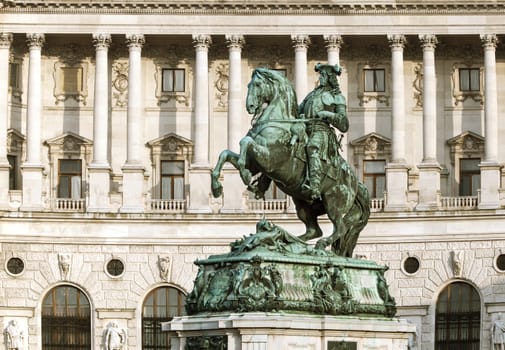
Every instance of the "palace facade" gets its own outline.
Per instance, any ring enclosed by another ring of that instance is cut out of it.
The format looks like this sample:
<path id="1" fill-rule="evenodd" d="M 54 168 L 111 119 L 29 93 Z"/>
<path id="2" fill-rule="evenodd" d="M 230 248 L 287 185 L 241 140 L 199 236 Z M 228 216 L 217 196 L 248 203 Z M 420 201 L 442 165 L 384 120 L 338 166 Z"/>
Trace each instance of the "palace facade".
<path id="1" fill-rule="evenodd" d="M 158 325 L 183 312 L 184 300 L 198 271 L 192 261 L 228 251 L 230 242 L 254 232 L 256 222 L 264 216 L 293 233 L 304 232 L 290 199 L 273 186 L 264 201 L 254 199 L 247 191 L 235 169 L 228 167 L 223 170 L 224 194 L 218 199 L 210 195 L 210 173 L 222 149 L 237 150 L 252 121 L 245 109 L 246 86 L 255 67 L 276 69 L 293 81 L 299 102 L 317 85 L 318 74 L 312 69 L 319 61 L 342 65 L 341 88 L 346 97 L 351 130 L 342 138 L 342 153 L 372 193 L 371 217 L 357 244 L 355 256 L 389 266 L 386 276 L 400 316 L 418 326 L 412 349 L 492 349 L 490 328 L 505 308 L 505 137 L 505 75 L 505 1 L 301 1 L 297 0 L 147 1 L 10 0 L 0 2 L 0 324 L 3 333 L 14 332 L 25 349 L 113 349 L 112 340 L 129 349 L 169 349 L 169 340 Z M 0 346 L 10 347 L 8 336 L 0 338 Z M 322 225 L 328 234 L 332 225 L 323 218 Z"/>

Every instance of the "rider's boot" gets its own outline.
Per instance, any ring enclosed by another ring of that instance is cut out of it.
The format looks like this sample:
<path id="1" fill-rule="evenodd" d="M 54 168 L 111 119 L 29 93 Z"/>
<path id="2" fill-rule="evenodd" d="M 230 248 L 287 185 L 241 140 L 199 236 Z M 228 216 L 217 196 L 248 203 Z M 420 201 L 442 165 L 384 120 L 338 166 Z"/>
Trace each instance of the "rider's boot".
<path id="1" fill-rule="evenodd" d="M 311 199 L 315 200 L 320 198 L 321 194 L 320 189 L 321 175 L 321 161 L 318 153 L 313 153 L 309 158 L 309 181 L 310 187 Z"/>

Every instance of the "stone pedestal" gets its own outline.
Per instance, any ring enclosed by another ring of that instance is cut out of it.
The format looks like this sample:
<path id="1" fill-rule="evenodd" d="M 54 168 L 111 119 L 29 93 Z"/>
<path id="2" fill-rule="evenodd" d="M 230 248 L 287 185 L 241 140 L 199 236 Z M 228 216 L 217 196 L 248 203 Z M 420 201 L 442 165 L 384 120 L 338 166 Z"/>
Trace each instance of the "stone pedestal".
<path id="1" fill-rule="evenodd" d="M 333 316 L 281 313 L 256 313 L 227 313 L 211 316 L 187 316 L 174 318 L 171 322 L 163 323 L 161 330 L 171 332 L 171 350 L 204 349 L 253 350 L 300 350 L 304 349 L 319 350 L 347 349 L 351 350 L 369 350 L 373 349 L 390 350 L 403 350 L 408 349 L 409 338 L 415 334 L 415 325 L 409 323 L 405 320 L 393 318 L 380 318 L 352 316 Z"/>
<path id="2" fill-rule="evenodd" d="M 419 173 L 419 199 L 418 204 L 416 208 L 417 211 L 426 210 L 436 210 L 439 205 L 438 201 L 440 190 L 440 177 L 441 169 L 440 165 L 436 162 L 425 162 L 418 165 Z"/>
<path id="3" fill-rule="evenodd" d="M 129 213 L 142 213 L 145 207 L 144 200 L 144 168 L 140 165 L 135 164 L 133 165 L 124 165 L 122 169 L 123 171 L 123 192 L 122 207 L 120 208 L 120 212 Z"/>
<path id="4" fill-rule="evenodd" d="M 190 169 L 189 174 L 189 183 L 191 187 L 190 191 L 191 195 L 187 212 L 190 213 L 210 213 L 211 211 L 209 203 L 210 199 L 211 178 L 210 174 L 211 170 L 209 166 L 201 166 L 193 164 Z"/>
<path id="5" fill-rule="evenodd" d="M 103 166 L 91 164 L 88 169 L 89 177 L 89 197 L 88 212 L 109 212 L 110 210 L 109 198 L 110 186 L 110 174 L 111 168 L 107 165 Z"/>
<path id="6" fill-rule="evenodd" d="M 479 165 L 481 176 L 481 187 L 479 209 L 496 209 L 500 207 L 499 196 L 499 192 L 501 176 L 501 168 L 502 166 L 494 162 L 484 162 Z"/>
<path id="7" fill-rule="evenodd" d="M 407 210 L 408 175 L 409 167 L 402 163 L 389 163 L 386 168 L 387 190 L 387 199 L 385 207 L 385 211 L 403 211 Z"/>
<path id="8" fill-rule="evenodd" d="M 43 189 L 42 182 L 44 169 L 42 165 L 34 164 L 35 165 L 27 164 L 23 164 L 22 168 L 23 184 L 23 191 L 22 205 L 20 210 L 25 211 L 38 211 L 43 210 L 44 206 L 42 197 Z"/>

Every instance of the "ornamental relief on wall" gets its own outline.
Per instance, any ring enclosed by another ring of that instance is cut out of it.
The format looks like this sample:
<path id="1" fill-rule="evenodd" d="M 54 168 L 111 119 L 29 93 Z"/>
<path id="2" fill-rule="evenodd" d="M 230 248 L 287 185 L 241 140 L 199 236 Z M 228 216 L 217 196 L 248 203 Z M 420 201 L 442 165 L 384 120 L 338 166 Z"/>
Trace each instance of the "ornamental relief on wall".
<path id="1" fill-rule="evenodd" d="M 127 106 L 128 90 L 128 61 L 117 61 L 112 64 L 112 106 L 115 107 L 123 108 Z"/>
<path id="2" fill-rule="evenodd" d="M 226 110 L 228 106 L 228 101 L 229 79 L 229 63 L 218 63 L 215 68 L 215 77 L 214 86 L 216 90 L 215 94 L 216 100 L 216 109 L 220 111 Z"/>

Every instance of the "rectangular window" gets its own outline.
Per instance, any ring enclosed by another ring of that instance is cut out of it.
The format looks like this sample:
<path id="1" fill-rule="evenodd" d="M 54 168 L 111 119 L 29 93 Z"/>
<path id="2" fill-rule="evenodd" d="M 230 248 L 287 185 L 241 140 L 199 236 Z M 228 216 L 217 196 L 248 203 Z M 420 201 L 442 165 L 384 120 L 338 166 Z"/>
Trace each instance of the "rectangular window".
<path id="1" fill-rule="evenodd" d="M 82 160 L 69 160 L 59 159 L 58 188 L 58 198 L 65 198 L 78 199 L 82 198 L 81 196 L 82 184 Z"/>
<path id="2" fill-rule="evenodd" d="M 185 92 L 185 69 L 162 69 L 162 92 Z"/>
<path id="3" fill-rule="evenodd" d="M 160 183 L 161 191 L 161 199 L 171 200 L 172 199 L 184 199 L 184 161 L 161 161 L 161 185 Z"/>
<path id="4" fill-rule="evenodd" d="M 385 190 L 386 178 L 385 166 L 386 164 L 385 160 L 364 160 L 363 181 L 369 191 L 371 198 L 382 198 Z"/>
<path id="5" fill-rule="evenodd" d="M 74 94 L 82 92 L 83 88 L 83 71 L 82 67 L 61 67 L 61 84 L 64 93 L 69 94 Z"/>
<path id="6" fill-rule="evenodd" d="M 479 165 L 481 161 L 480 158 L 461 158 L 460 161 L 460 196 L 476 196 L 477 192 L 480 188 L 480 170 Z"/>
<path id="7" fill-rule="evenodd" d="M 459 86 L 460 91 L 465 92 L 476 92 L 480 91 L 480 68 L 459 68 L 459 82 L 460 88 Z"/>
<path id="8" fill-rule="evenodd" d="M 18 183 L 17 179 L 19 171 L 18 166 L 17 160 L 17 156 L 13 155 L 7 155 L 8 161 L 10 166 L 9 173 L 9 190 L 18 190 Z"/>
<path id="9" fill-rule="evenodd" d="M 18 89 L 20 86 L 19 80 L 20 72 L 20 64 L 18 63 L 10 63 L 9 66 L 10 75 L 9 78 L 9 85 L 11 88 Z"/>
<path id="10" fill-rule="evenodd" d="M 385 69 L 364 69 L 364 92 L 385 92 Z"/>

